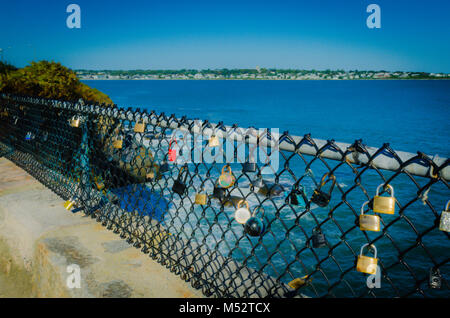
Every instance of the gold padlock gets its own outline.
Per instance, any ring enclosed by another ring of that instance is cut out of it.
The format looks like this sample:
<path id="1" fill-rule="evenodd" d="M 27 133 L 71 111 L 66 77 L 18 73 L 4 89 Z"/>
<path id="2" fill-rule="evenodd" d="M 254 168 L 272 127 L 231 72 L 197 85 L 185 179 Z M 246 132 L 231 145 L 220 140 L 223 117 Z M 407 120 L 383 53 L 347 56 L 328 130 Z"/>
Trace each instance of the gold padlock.
<path id="1" fill-rule="evenodd" d="M 70 126 L 75 128 L 79 128 L 80 124 L 80 118 L 76 118 L 74 115 L 70 121 Z"/>
<path id="2" fill-rule="evenodd" d="M 300 278 L 297 278 L 288 283 L 288 286 L 294 289 L 295 290 L 299 289 L 300 287 L 304 286 L 309 283 L 312 279 L 311 277 L 309 280 L 308 275 L 306 275 Z"/>
<path id="3" fill-rule="evenodd" d="M 207 197 L 206 193 L 197 193 L 195 197 L 195 202 L 193 203 L 200 205 L 206 205 L 207 201 Z M 203 191 L 203 190 L 204 189 L 200 190 Z"/>
<path id="4" fill-rule="evenodd" d="M 377 256 L 377 250 L 375 246 L 376 245 L 374 245 L 364 244 L 361 249 L 360 254 L 358 257 L 357 265 L 356 269 L 360 272 L 374 275 L 377 271 L 377 265 L 378 261 Z M 374 250 L 374 257 L 371 257 L 363 255 L 363 251 L 366 246 L 368 246 Z"/>
<path id="5" fill-rule="evenodd" d="M 387 187 L 390 189 L 391 195 L 390 197 L 383 197 L 379 195 L 379 190 L 383 185 L 384 184 L 380 184 L 376 190 L 376 194 L 373 200 L 373 211 L 377 213 L 392 214 L 396 213 L 395 212 L 395 203 L 394 190 L 392 186 L 388 184 Z"/>
<path id="6" fill-rule="evenodd" d="M 71 199 L 69 200 L 64 203 L 64 207 L 66 210 L 70 210 L 73 206 L 75 203 L 76 202 Z"/>
<path id="7" fill-rule="evenodd" d="M 140 122 L 136 122 L 135 126 L 134 127 L 134 132 L 139 133 L 144 133 L 145 129 L 145 125 L 143 121 L 143 120 Z"/>
<path id="8" fill-rule="evenodd" d="M 376 215 L 370 215 L 364 214 L 364 206 L 368 204 L 369 202 L 370 201 L 366 201 L 362 206 L 361 209 L 361 213 L 359 217 L 359 222 L 360 230 L 367 231 L 380 231 L 380 217 Z"/>
<path id="9" fill-rule="evenodd" d="M 212 135 L 209 140 L 209 144 L 208 142 L 209 147 L 216 147 L 220 145 L 220 143 L 218 137 L 214 135 Z"/>
<path id="10" fill-rule="evenodd" d="M 113 141 L 113 148 L 117 149 L 121 149 L 123 144 L 123 139 L 121 138 L 119 139 L 117 139 Z"/>
<path id="11" fill-rule="evenodd" d="M 450 200 L 449 200 L 446 205 L 446 207 L 444 211 L 442 211 L 439 229 L 442 231 L 450 232 L 450 212 L 449 210 Z"/>

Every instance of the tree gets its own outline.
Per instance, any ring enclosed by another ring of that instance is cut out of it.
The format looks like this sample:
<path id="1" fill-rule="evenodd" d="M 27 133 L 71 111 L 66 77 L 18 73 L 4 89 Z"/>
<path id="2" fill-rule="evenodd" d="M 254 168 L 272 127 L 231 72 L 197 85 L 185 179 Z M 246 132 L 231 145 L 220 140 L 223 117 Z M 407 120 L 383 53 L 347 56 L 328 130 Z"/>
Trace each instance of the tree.
<path id="1" fill-rule="evenodd" d="M 71 101 L 75 101 L 81 98 L 86 101 L 109 104 L 114 104 L 107 95 L 80 82 L 75 73 L 71 70 L 63 66 L 59 63 L 44 61 L 39 62 L 34 62 L 24 68 L 12 71 L 2 75 L 2 79 L 0 85 L 0 92 L 4 92 L 13 94 L 40 97 L 54 99 L 59 99 Z"/>

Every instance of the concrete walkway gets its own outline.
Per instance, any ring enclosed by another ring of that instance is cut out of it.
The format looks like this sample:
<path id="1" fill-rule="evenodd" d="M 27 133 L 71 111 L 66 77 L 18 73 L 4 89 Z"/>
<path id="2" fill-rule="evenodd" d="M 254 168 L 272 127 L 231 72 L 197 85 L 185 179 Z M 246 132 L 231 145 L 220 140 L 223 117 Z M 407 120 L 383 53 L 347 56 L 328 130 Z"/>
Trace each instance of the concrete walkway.
<path id="1" fill-rule="evenodd" d="M 185 297 L 203 297 L 201 291 L 193 288 L 167 269 L 127 243 L 117 235 L 107 230 L 94 220 L 84 216 L 82 212 L 73 214 L 63 208 L 63 200 L 30 176 L 30 175 L 4 158 L 0 158 L 0 297 Z M 80 268 L 81 288 L 68 288 L 67 280 L 76 272 L 68 272 L 68 265 L 76 264 Z"/>

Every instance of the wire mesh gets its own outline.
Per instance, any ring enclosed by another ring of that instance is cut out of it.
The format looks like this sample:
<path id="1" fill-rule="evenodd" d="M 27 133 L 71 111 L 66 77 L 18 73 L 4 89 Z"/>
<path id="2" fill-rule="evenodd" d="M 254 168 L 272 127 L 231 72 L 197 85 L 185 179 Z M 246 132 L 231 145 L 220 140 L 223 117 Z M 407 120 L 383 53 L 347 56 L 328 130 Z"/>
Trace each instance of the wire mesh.
<path id="1" fill-rule="evenodd" d="M 201 121 L 132 109 L 47 99 L 2 95 L 0 99 L 0 155 L 14 162 L 68 202 L 66 207 L 74 212 L 81 211 L 90 216 L 203 292 L 208 297 L 449 297 L 449 229 L 445 229 L 446 203 L 449 198 L 449 159 L 432 158 L 420 152 L 406 156 L 384 144 L 380 149 L 367 148 L 360 139 L 347 146 L 332 140 L 318 142 L 308 134 L 302 137 L 292 136 L 287 132 L 275 135 L 269 130 L 246 129 Z M 391 170 L 381 169 L 381 157 L 388 157 Z M 277 158 L 277 164 L 269 163 L 269 159 Z"/>

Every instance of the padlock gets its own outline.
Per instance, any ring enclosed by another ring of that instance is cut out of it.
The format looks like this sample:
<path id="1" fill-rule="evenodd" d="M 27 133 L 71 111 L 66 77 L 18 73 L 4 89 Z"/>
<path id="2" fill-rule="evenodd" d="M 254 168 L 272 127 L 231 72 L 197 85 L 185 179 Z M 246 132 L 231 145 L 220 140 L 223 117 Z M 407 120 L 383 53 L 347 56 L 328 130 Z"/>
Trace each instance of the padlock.
<path id="1" fill-rule="evenodd" d="M 299 288 L 308 284 L 311 279 L 308 279 L 308 275 L 306 275 L 300 278 L 297 278 L 288 283 L 288 286 L 294 289 L 295 290 L 299 289 Z"/>
<path id="2" fill-rule="evenodd" d="M 395 212 L 395 203 L 394 190 L 392 186 L 388 184 L 387 187 L 390 189 L 391 195 L 390 197 L 385 197 L 379 196 L 379 190 L 383 185 L 384 184 L 380 184 L 377 188 L 375 197 L 373 199 L 373 211 L 377 213 L 392 214 L 396 213 Z"/>
<path id="3" fill-rule="evenodd" d="M 213 135 L 212 135 L 209 140 L 208 145 L 210 147 L 216 147 L 220 145 L 220 142 L 217 136 Z"/>
<path id="4" fill-rule="evenodd" d="M 223 188 L 228 188 L 234 185 L 235 181 L 235 177 L 233 176 L 231 168 L 229 165 L 225 165 L 222 169 L 221 175 L 219 177 L 218 181 L 218 185 Z M 228 168 L 228 173 L 225 173 L 225 168 Z"/>
<path id="5" fill-rule="evenodd" d="M 154 170 L 149 171 L 146 175 L 146 179 L 148 180 L 151 180 L 155 178 L 155 174 Z"/>
<path id="6" fill-rule="evenodd" d="M 370 215 L 364 214 L 364 206 L 370 203 L 367 201 L 362 205 L 361 209 L 361 213 L 359 217 L 359 224 L 360 230 L 367 231 L 380 231 L 380 217 L 376 215 Z"/>
<path id="7" fill-rule="evenodd" d="M 28 141 L 32 139 L 32 133 L 31 132 L 27 132 L 27 134 L 25 136 L 25 140 L 27 140 Z"/>
<path id="8" fill-rule="evenodd" d="M 299 202 L 295 191 L 293 189 L 288 195 L 286 198 L 285 202 L 292 205 L 299 205 Z"/>
<path id="9" fill-rule="evenodd" d="M 178 146 L 176 139 L 175 140 L 171 140 L 169 144 L 168 157 L 170 162 L 174 162 L 176 161 L 177 153 L 176 149 L 172 149 L 172 142 L 174 141 L 177 145 Z"/>
<path id="10" fill-rule="evenodd" d="M 265 183 L 263 179 L 261 174 L 258 174 L 255 180 L 252 181 L 252 183 L 253 187 L 260 188 L 261 188 L 265 187 Z"/>
<path id="11" fill-rule="evenodd" d="M 240 224 L 245 224 L 251 217 L 252 216 L 250 211 L 249 210 L 249 206 L 248 202 L 244 200 L 240 200 L 238 203 L 238 205 L 234 215 L 235 220 Z M 246 206 L 245 208 L 240 206 L 243 204 L 247 205 Z"/>
<path id="12" fill-rule="evenodd" d="M 216 199 L 223 200 L 226 196 L 226 191 L 225 189 L 218 186 L 217 181 L 214 187 L 213 193 L 213 197 L 218 198 Z"/>
<path id="13" fill-rule="evenodd" d="M 161 164 L 160 169 L 159 167 L 159 172 L 162 173 L 168 172 L 169 170 L 169 166 L 167 162 L 167 161 L 164 160 Z"/>
<path id="14" fill-rule="evenodd" d="M 246 162 L 242 164 L 243 168 L 242 167 L 242 171 L 247 173 L 248 172 L 255 172 L 257 170 L 257 166 L 256 163 L 252 162 Z"/>
<path id="15" fill-rule="evenodd" d="M 207 194 L 205 193 L 203 187 L 200 191 L 204 193 L 197 193 L 195 197 L 195 202 L 193 203 L 200 205 L 206 205 L 207 201 Z"/>
<path id="16" fill-rule="evenodd" d="M 304 191 L 304 187 L 298 183 L 294 185 L 292 190 L 291 191 L 287 196 L 285 200 L 286 203 L 288 204 L 295 205 L 299 205 L 298 196 L 300 194 L 303 199 L 304 203 L 307 204 L 308 200 Z"/>
<path id="17" fill-rule="evenodd" d="M 450 232 L 450 210 L 449 212 L 450 199 L 447 203 L 444 211 L 442 211 L 440 220 L 440 224 L 439 229 L 442 231 Z"/>
<path id="18" fill-rule="evenodd" d="M 356 269 L 360 272 L 374 275 L 377 271 L 377 266 L 378 262 L 377 255 L 377 250 L 375 246 L 376 245 L 372 245 L 366 244 L 361 247 L 360 255 L 358 257 Z M 363 255 L 363 251 L 366 246 L 373 248 L 374 252 L 374 257 L 371 257 Z"/>
<path id="19" fill-rule="evenodd" d="M 312 232 L 312 242 L 313 248 L 319 248 L 323 247 L 327 245 L 325 236 L 323 232 L 322 232 L 320 228 L 314 228 Z"/>
<path id="20" fill-rule="evenodd" d="M 440 272 L 440 270 L 438 269 L 431 268 L 430 270 L 429 283 L 429 287 L 433 289 L 440 289 L 442 284 L 442 278 Z"/>
<path id="21" fill-rule="evenodd" d="M 142 122 L 136 122 L 135 126 L 134 127 L 134 132 L 139 133 L 144 133 L 145 129 L 145 125 L 143 120 L 140 121 Z"/>
<path id="22" fill-rule="evenodd" d="M 113 141 L 113 148 L 117 149 L 121 149 L 123 145 L 123 138 L 121 137 Z"/>
<path id="23" fill-rule="evenodd" d="M 336 179 L 334 175 L 329 175 L 331 174 L 327 173 L 322 177 L 321 182 L 318 188 L 314 190 L 314 192 L 311 198 L 311 201 L 321 207 L 326 207 L 330 201 L 331 199 L 331 194 L 335 185 L 336 181 Z M 325 192 L 321 190 L 330 180 L 332 180 L 332 184 L 327 194 L 326 192 Z M 328 177 L 326 180 L 324 179 Z"/>
<path id="24" fill-rule="evenodd" d="M 260 236 L 264 233 L 265 229 L 264 220 L 263 222 L 264 212 L 264 208 L 262 207 L 256 207 L 252 215 L 245 223 L 244 228 L 244 232 L 249 235 L 255 237 Z M 257 212 L 261 211 L 262 209 L 262 214 L 260 218 L 256 216 Z"/>
<path id="25" fill-rule="evenodd" d="M 173 191 L 181 196 L 183 196 L 185 192 L 186 188 L 186 183 L 188 174 L 187 167 L 185 164 L 180 170 L 179 174 L 177 178 L 174 182 L 172 189 Z M 184 179 L 183 176 L 183 171 L 184 173 Z"/>
<path id="26" fill-rule="evenodd" d="M 70 121 L 70 126 L 75 128 L 79 128 L 80 126 L 81 121 L 79 117 L 73 116 Z"/>
<path id="27" fill-rule="evenodd" d="M 74 206 L 75 202 L 73 199 L 71 199 L 67 201 L 64 204 L 64 208 L 67 210 L 69 210 Z"/>

